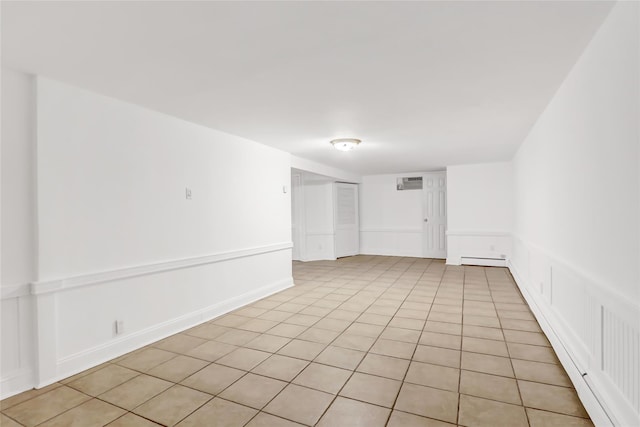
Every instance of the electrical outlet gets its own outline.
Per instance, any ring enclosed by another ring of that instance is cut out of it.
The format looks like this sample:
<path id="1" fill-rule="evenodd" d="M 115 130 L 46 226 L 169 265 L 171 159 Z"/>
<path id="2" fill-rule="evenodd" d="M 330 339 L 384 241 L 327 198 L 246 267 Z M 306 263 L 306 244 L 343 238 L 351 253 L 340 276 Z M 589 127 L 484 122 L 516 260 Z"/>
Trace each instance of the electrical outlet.
<path id="1" fill-rule="evenodd" d="M 120 320 L 116 320 L 115 323 L 115 334 L 118 335 L 124 333 L 124 321 Z"/>
<path id="2" fill-rule="evenodd" d="M 187 200 L 191 200 L 192 198 L 192 191 L 189 187 L 185 188 L 185 196 Z"/>

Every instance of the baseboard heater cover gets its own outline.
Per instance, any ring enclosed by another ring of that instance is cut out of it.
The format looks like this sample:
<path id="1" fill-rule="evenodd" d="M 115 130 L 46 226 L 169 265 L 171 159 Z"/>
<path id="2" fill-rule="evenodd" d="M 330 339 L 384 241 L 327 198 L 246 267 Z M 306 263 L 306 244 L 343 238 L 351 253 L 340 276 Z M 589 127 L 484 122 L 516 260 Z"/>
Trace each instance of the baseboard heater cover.
<path id="1" fill-rule="evenodd" d="M 461 264 L 464 265 L 490 266 L 495 267 L 505 267 L 507 266 L 505 258 L 498 258 L 476 257 L 461 257 Z"/>

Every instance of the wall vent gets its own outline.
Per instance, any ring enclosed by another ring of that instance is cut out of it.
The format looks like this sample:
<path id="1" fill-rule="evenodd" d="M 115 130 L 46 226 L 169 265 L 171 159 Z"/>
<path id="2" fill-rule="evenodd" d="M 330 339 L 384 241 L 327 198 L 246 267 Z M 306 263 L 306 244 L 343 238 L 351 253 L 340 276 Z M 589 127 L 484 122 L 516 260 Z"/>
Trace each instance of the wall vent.
<path id="1" fill-rule="evenodd" d="M 402 177 L 397 178 L 397 191 L 406 190 L 421 190 L 423 187 L 423 181 L 421 176 L 419 177 Z"/>

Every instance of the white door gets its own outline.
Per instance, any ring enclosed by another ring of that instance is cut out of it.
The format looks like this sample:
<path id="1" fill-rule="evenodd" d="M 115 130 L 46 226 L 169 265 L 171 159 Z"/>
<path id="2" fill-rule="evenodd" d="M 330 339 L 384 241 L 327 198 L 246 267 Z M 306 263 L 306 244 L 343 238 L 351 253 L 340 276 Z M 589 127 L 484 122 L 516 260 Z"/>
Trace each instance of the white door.
<path id="1" fill-rule="evenodd" d="M 446 259 L 446 226 L 447 222 L 446 205 L 446 172 L 436 172 L 423 175 L 423 256 L 427 258 L 435 258 Z"/>
<path id="2" fill-rule="evenodd" d="M 359 254 L 359 223 L 358 200 L 358 184 L 336 183 L 334 189 L 334 213 L 335 235 L 335 254 L 336 258 L 355 255 Z"/>

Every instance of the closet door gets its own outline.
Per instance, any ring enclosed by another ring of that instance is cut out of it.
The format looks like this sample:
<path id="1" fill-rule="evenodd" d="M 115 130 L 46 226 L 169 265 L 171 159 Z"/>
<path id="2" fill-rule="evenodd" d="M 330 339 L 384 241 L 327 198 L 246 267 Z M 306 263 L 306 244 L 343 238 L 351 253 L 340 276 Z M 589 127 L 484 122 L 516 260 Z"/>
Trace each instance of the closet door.
<path id="1" fill-rule="evenodd" d="M 446 245 L 446 231 L 447 223 L 446 200 L 446 172 L 436 172 L 423 175 L 423 256 L 426 258 L 433 258 L 446 259 L 447 254 Z"/>
<path id="2" fill-rule="evenodd" d="M 334 190 L 335 254 L 336 258 L 355 255 L 359 254 L 359 222 L 358 199 L 358 184 L 334 183 Z"/>

